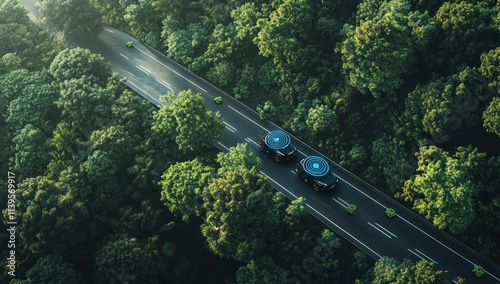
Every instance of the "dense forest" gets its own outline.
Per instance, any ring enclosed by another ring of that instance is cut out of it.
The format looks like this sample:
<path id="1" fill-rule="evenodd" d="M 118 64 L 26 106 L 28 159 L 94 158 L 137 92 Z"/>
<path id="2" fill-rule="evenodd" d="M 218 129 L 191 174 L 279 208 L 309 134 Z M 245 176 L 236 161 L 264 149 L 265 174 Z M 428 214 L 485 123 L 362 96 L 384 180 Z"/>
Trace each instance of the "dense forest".
<path id="1" fill-rule="evenodd" d="M 262 117 L 277 123 L 388 194 L 394 196 L 438 227 L 451 233 L 472 245 L 490 259 L 500 262 L 500 94 L 500 2 L 492 0 L 442 1 L 411 0 L 317 1 L 304 0 L 212 1 L 163 0 L 139 1 L 91 0 L 89 4 L 101 14 L 102 23 L 124 29 L 215 84 L 257 110 Z"/>
<path id="2" fill-rule="evenodd" d="M 440 283 L 441 271 L 435 271 L 432 263 L 382 258 L 374 263 L 361 252 L 355 252 L 307 214 L 303 197 L 290 202 L 259 173 L 260 161 L 244 143 L 222 154 L 212 147 L 223 127 L 220 114 L 208 111 L 201 96 L 188 90 L 162 97 L 167 106 L 158 109 L 127 88 L 101 56 L 80 48 L 66 48 L 71 39 L 99 32 L 103 24 L 123 29 L 204 77 L 275 122 L 416 211 L 440 228 L 457 236 L 494 261 L 500 262 L 500 214 L 500 3 L 496 1 L 418 1 L 412 0 L 318 1 L 296 0 L 255 1 L 113 0 L 73 0 L 69 6 L 60 0 L 42 0 L 37 3 L 44 31 L 33 24 L 17 0 L 0 0 L 0 161 L 0 202 L 5 221 L 9 219 L 7 188 L 15 188 L 17 232 L 15 278 L 8 274 L 8 266 L 0 279 L 2 283 L 394 283 Z M 192 113 L 198 120 L 185 118 Z"/>

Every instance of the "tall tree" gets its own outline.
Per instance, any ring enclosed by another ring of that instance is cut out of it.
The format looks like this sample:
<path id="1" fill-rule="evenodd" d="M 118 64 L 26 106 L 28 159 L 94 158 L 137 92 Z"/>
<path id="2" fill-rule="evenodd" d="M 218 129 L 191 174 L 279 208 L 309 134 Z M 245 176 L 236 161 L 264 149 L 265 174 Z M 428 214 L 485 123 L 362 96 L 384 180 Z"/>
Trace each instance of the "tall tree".
<path id="1" fill-rule="evenodd" d="M 206 238 L 210 249 L 220 256 L 231 257 L 241 261 L 249 261 L 263 252 L 266 246 L 266 238 L 277 226 L 279 222 L 279 212 L 280 204 L 283 200 L 275 197 L 276 193 L 266 178 L 260 174 L 255 166 L 256 162 L 250 163 L 239 161 L 229 162 L 232 156 L 241 157 L 245 160 L 249 160 L 247 155 L 232 154 L 235 151 L 240 152 L 246 148 L 235 149 L 231 148 L 229 153 L 219 155 L 218 160 L 221 165 L 217 177 L 208 185 L 203 194 L 204 205 L 206 213 L 202 226 L 202 233 Z M 256 157 L 252 158 L 257 161 Z"/>
<path id="2" fill-rule="evenodd" d="M 192 214 L 200 216 L 203 211 L 203 190 L 209 183 L 214 171 L 211 167 L 204 165 L 198 158 L 190 161 L 177 163 L 169 167 L 167 171 L 162 175 L 162 179 L 160 183 L 162 190 L 161 195 L 161 199 L 171 212 L 180 217 L 187 222 Z"/>
<path id="3" fill-rule="evenodd" d="M 415 50 L 425 47 L 435 26 L 427 15 L 412 11 L 409 2 L 405 0 L 392 0 L 388 1 L 368 0 L 360 4 L 356 18 L 357 27 L 349 27 L 347 31 L 347 37 L 343 43 L 341 48 L 343 67 L 350 84 L 363 93 L 370 91 L 376 98 L 385 93 L 392 93 L 403 84 L 403 75 L 407 73 L 409 66 L 413 63 Z M 369 4 L 374 4 L 378 9 Z"/>
<path id="4" fill-rule="evenodd" d="M 167 105 L 163 107 L 157 112 L 154 115 L 155 122 L 152 129 L 170 138 L 167 139 L 174 139 L 180 151 L 196 155 L 205 149 L 209 148 L 220 139 L 223 127 L 222 118 L 220 113 L 207 110 L 204 99 L 200 94 L 196 94 L 190 90 L 182 91 L 178 94 L 170 93 L 167 96 Z"/>
<path id="5" fill-rule="evenodd" d="M 106 242 L 104 246 L 97 251 L 95 258 L 96 273 L 95 278 L 96 283 L 109 283 L 112 281 L 142 283 L 157 283 L 158 277 L 159 263 L 155 262 L 155 256 L 144 247 L 137 239 L 124 236 L 117 236 Z"/>
<path id="6" fill-rule="evenodd" d="M 478 64 L 480 54 L 498 45 L 498 39 L 500 35 L 499 30 L 494 27 L 492 19 L 493 12 L 484 1 L 471 2 L 462 0 L 463 1 L 444 2 L 435 15 L 436 20 L 441 24 L 442 30 L 442 40 L 437 51 L 447 62 L 449 70 L 454 70 L 459 64 Z"/>
<path id="7" fill-rule="evenodd" d="M 77 131 L 89 136 L 91 131 L 99 129 L 109 124 L 111 117 L 111 107 L 114 100 L 114 94 L 108 90 L 101 87 L 96 84 L 91 84 L 92 80 L 87 75 L 77 79 L 72 79 L 65 81 L 61 84 L 60 97 L 56 103 L 61 110 L 63 119 L 70 124 Z"/>
<path id="8" fill-rule="evenodd" d="M 457 73 L 443 78 L 438 78 L 431 81 L 425 85 L 418 85 L 408 96 L 406 103 L 406 108 L 401 118 L 404 127 L 395 130 L 398 132 L 404 132 L 411 139 L 417 140 L 423 137 L 422 130 L 430 134 L 434 140 L 439 143 L 464 135 L 464 131 L 480 124 L 480 119 L 481 109 L 485 109 L 479 98 L 488 92 L 487 86 L 485 86 L 481 83 L 479 73 L 477 69 L 467 67 Z"/>
<path id="9" fill-rule="evenodd" d="M 51 284 L 51 283 L 58 284 L 78 284 L 78 279 L 75 270 L 72 265 L 65 262 L 62 257 L 54 254 L 50 254 L 40 258 L 33 267 L 28 270 L 26 274 L 30 283 Z"/>
<path id="10" fill-rule="evenodd" d="M 43 129 L 44 131 L 48 132 L 52 131 L 55 126 L 53 121 L 58 119 L 58 113 L 55 103 L 59 96 L 59 89 L 57 85 L 51 84 L 51 80 L 46 72 L 40 72 L 41 74 L 33 72 L 28 76 L 33 76 L 35 80 L 22 88 L 18 93 L 18 97 L 11 101 L 8 107 L 8 116 L 6 120 L 13 132 L 18 131 L 28 124 L 32 124 Z"/>
<path id="11" fill-rule="evenodd" d="M 71 0 L 67 1 L 59 0 L 39 0 L 37 3 L 38 10 L 41 22 L 54 31 L 60 33 L 65 40 L 73 40 L 77 38 L 86 37 L 99 33 L 102 27 L 101 18 L 95 9 L 90 5 L 88 0 Z"/>
<path id="12" fill-rule="evenodd" d="M 85 239 L 89 230 L 88 212 L 83 201 L 77 198 L 75 190 L 63 183 L 50 180 L 43 176 L 26 179 L 17 186 L 20 192 L 19 199 L 19 213 L 21 221 L 19 227 L 20 237 L 27 251 L 31 253 L 54 253 L 59 254 L 66 253 L 77 245 L 81 245 Z"/>
<path id="13" fill-rule="evenodd" d="M 85 75 L 91 77 L 86 80 L 96 78 L 98 81 L 92 80 L 91 82 L 99 83 L 102 87 L 109 76 L 110 68 L 110 63 L 105 60 L 101 55 L 92 53 L 87 49 L 76 47 L 78 48 L 66 49 L 64 50 L 57 55 L 52 62 L 49 69 L 50 73 L 54 76 L 57 81 L 61 82 L 72 79 L 79 79 Z"/>
<path id="14" fill-rule="evenodd" d="M 417 174 L 405 183 L 401 197 L 413 203 L 413 208 L 428 219 L 432 221 L 434 225 L 441 229 L 447 228 L 454 233 L 466 234 L 477 215 L 475 211 L 478 196 L 483 186 L 477 179 L 477 174 L 485 168 L 486 161 L 484 153 L 480 153 L 475 149 L 471 147 L 466 148 L 462 147 L 457 148 L 455 154 L 451 156 L 446 152 L 434 146 L 423 146 L 418 154 L 418 163 Z"/>
<path id="15" fill-rule="evenodd" d="M 486 109 L 483 113 L 483 117 L 484 121 L 483 124 L 484 128 L 489 132 L 495 133 L 498 136 L 500 136 L 500 97 L 494 97 Z"/>
<path id="16" fill-rule="evenodd" d="M 41 130 L 30 124 L 28 124 L 21 130 L 20 130 L 13 140 L 15 147 L 15 151 L 13 161 L 13 169 L 18 175 L 20 181 L 28 177 L 35 177 L 44 173 L 45 169 L 51 158 L 49 141 L 46 136 Z"/>
<path id="17" fill-rule="evenodd" d="M 367 273 L 368 277 L 362 283 L 369 283 L 378 284 L 387 283 L 394 284 L 398 283 L 425 284 L 433 284 L 442 283 L 442 275 L 445 271 L 434 269 L 434 263 L 423 260 L 414 264 L 410 260 L 406 259 L 401 262 L 399 262 L 395 259 L 387 257 L 382 257 L 376 262 L 374 267 Z"/>
<path id="18" fill-rule="evenodd" d="M 283 269 L 275 264 L 270 256 L 262 256 L 250 261 L 246 266 L 242 267 L 237 271 L 236 276 L 236 284 L 258 284 L 262 283 L 271 284 L 280 284 L 285 282 L 286 273 Z"/>

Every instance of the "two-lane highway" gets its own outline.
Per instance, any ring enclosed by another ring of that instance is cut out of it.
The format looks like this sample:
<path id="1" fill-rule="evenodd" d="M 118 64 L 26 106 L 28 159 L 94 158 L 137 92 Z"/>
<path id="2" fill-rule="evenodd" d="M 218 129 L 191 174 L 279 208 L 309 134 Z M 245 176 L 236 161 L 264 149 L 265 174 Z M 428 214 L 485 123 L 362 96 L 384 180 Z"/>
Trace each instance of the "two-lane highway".
<path id="1" fill-rule="evenodd" d="M 127 85 L 156 105 L 160 107 L 159 97 L 170 91 L 177 92 L 188 89 L 201 93 L 205 97 L 207 106 L 211 110 L 221 112 L 225 125 L 222 140 L 215 145 L 224 152 L 238 143 L 248 143 L 263 160 L 262 173 L 270 179 L 276 189 L 282 192 L 292 200 L 302 196 L 306 198 L 308 212 L 338 234 L 375 259 L 385 256 L 393 257 L 401 261 L 406 258 L 416 261 L 423 259 L 434 262 L 437 269 L 447 270 L 446 281 L 453 283 L 458 276 L 463 277 L 470 283 L 500 283 L 500 268 L 495 264 L 488 261 L 471 249 L 435 228 L 431 224 L 330 160 L 332 170 L 341 178 L 338 188 L 331 194 L 316 193 L 298 180 L 295 170 L 295 163 L 307 155 L 322 155 L 294 137 L 293 142 L 299 151 L 295 161 L 288 164 L 278 164 L 272 160 L 263 156 L 259 149 L 257 142 L 267 131 L 280 128 L 269 122 L 260 120 L 257 114 L 217 88 L 156 51 L 142 44 L 126 33 L 107 27 L 97 37 L 75 44 L 101 54 L 113 64 L 112 70 L 127 78 Z M 473 265 L 479 265 L 486 269 L 487 273 L 483 279 L 476 278 L 472 272 Z M 351 216 L 344 211 L 347 204 L 356 204 L 358 209 L 357 214 Z M 385 209 L 390 207 L 396 209 L 398 216 L 394 219 L 390 219 L 385 216 Z M 223 96 L 223 102 L 220 106 L 212 102 L 214 96 Z M 135 47 L 127 48 L 125 43 L 133 40 Z M 24 5 L 32 5 L 30 1 L 24 0 Z"/>
<path id="2" fill-rule="evenodd" d="M 393 257 L 399 260 L 406 258 L 416 261 L 423 259 L 434 262 L 436 268 L 449 271 L 445 276 L 451 284 L 457 276 L 466 278 L 469 283 L 500 283 L 498 266 L 488 261 L 456 240 L 438 230 L 429 223 L 370 186 L 330 160 L 333 170 L 340 178 L 339 188 L 332 194 L 316 193 L 300 182 L 295 173 L 295 163 L 307 155 L 322 155 L 294 137 L 293 141 L 300 152 L 294 163 L 279 164 L 261 154 L 257 142 L 268 130 L 279 129 L 276 125 L 259 119 L 257 114 L 217 88 L 151 48 L 143 45 L 129 35 L 107 27 L 95 41 L 88 41 L 79 45 L 101 54 L 113 64 L 113 70 L 128 78 L 128 85 L 155 104 L 159 106 L 158 97 L 169 91 L 177 92 L 188 89 L 201 93 L 206 99 L 207 108 L 214 111 L 220 111 L 224 119 L 225 126 L 222 139 L 216 146 L 224 152 L 238 143 L 248 143 L 263 160 L 262 173 L 270 179 L 277 190 L 281 191 L 292 200 L 302 196 L 307 199 L 307 210 L 315 217 L 350 242 L 375 259 L 385 256 Z M 473 265 L 480 265 L 487 270 L 487 276 L 480 281 L 472 274 Z M 390 219 L 385 216 L 385 209 L 390 207 L 396 209 L 398 216 L 394 219 Z M 356 215 L 350 215 L 345 212 L 345 207 L 349 204 L 356 204 L 358 209 Z M 222 96 L 224 101 L 220 106 L 212 102 L 214 96 Z M 128 41 L 133 41 L 136 47 L 128 48 L 124 45 Z"/>

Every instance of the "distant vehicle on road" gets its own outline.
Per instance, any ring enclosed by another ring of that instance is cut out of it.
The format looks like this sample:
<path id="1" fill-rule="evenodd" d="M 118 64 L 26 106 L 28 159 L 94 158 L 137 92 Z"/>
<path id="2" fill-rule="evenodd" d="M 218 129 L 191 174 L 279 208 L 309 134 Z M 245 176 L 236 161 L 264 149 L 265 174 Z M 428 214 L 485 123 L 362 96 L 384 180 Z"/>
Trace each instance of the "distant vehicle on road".
<path id="1" fill-rule="evenodd" d="M 297 153 L 296 147 L 291 144 L 291 139 L 289 134 L 283 131 L 279 130 L 274 130 L 276 131 L 271 131 L 262 137 L 259 143 L 264 154 L 272 158 L 277 162 L 289 161 L 295 157 Z"/>
<path id="2" fill-rule="evenodd" d="M 337 176 L 331 171 L 328 162 L 324 159 L 320 157 L 316 156 L 308 156 L 297 163 L 296 170 L 300 179 L 305 183 L 312 187 L 313 190 L 318 191 L 325 191 L 334 189 L 337 185 L 339 180 Z"/>

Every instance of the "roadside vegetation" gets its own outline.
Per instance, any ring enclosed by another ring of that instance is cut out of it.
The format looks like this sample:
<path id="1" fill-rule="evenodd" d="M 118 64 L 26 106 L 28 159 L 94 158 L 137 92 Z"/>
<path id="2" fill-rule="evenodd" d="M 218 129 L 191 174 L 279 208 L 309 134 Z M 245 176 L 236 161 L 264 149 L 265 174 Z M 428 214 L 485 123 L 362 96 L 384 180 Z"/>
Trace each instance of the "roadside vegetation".
<path id="1" fill-rule="evenodd" d="M 429 1 L 381 0 L 317 2 L 304 0 L 249 1 L 152 1 L 78 0 L 79 14 L 56 0 L 39 0 L 42 20 L 55 38 L 31 23 L 25 10 L 17 0 L 0 0 L 0 81 L 0 188 L 7 189 L 6 172 L 16 173 L 17 234 L 15 279 L 3 273 L 1 283 L 294 283 L 439 283 L 444 271 L 435 270 L 431 262 L 400 261 L 385 257 L 375 262 L 351 248 L 307 213 L 305 198 L 290 201 L 272 188 L 268 180 L 259 173 L 260 162 L 243 143 L 222 154 L 213 147 L 223 127 L 220 114 L 208 111 L 200 95 L 188 90 L 161 98 L 170 103 L 159 110 L 126 87 L 102 57 L 82 48 L 67 49 L 63 44 L 72 38 L 95 35 L 103 24 L 125 29 L 258 110 L 263 119 L 273 120 L 427 218 L 439 228 L 467 241 L 492 260 L 499 261 L 500 103 L 500 4 L 490 1 Z M 7 205 L 7 191 L 0 191 L 1 209 Z M 478 278 L 483 268 L 473 268 Z"/>

